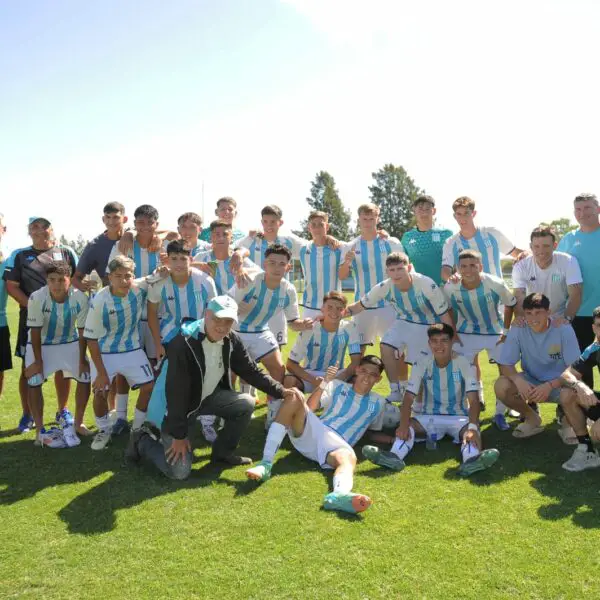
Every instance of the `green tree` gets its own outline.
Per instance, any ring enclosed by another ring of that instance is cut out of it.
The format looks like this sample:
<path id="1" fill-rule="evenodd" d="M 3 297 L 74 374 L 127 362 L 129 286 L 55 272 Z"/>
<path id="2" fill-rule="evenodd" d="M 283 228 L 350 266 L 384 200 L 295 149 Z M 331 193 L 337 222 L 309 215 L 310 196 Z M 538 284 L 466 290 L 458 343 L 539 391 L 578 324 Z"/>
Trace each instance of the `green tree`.
<path id="1" fill-rule="evenodd" d="M 345 208 L 337 190 L 333 176 L 326 171 L 319 171 L 311 185 L 310 197 L 306 199 L 312 211 L 323 211 L 329 215 L 329 233 L 336 238 L 342 240 L 347 240 L 350 236 L 350 222 L 351 218 L 350 211 Z M 307 238 L 309 237 L 308 228 L 308 220 L 307 219 L 302 222 L 302 229 L 294 232 L 298 235 Z"/>
<path id="2" fill-rule="evenodd" d="M 552 227 L 555 231 L 557 235 L 557 241 L 561 239 L 565 234 L 577 228 L 577 225 L 572 223 L 569 218 L 563 217 L 565 218 L 556 219 L 548 223 L 541 223 L 542 226 L 548 226 Z"/>
<path id="3" fill-rule="evenodd" d="M 80 233 L 76 240 L 69 240 L 63 235 L 60 236 L 59 243 L 62 245 L 68 246 L 72 248 L 79 257 L 87 244 L 87 242 Z"/>
<path id="4" fill-rule="evenodd" d="M 400 239 L 406 230 L 414 225 L 412 204 L 418 195 L 425 193 L 425 191 L 416 186 L 403 167 L 389 163 L 375 173 L 371 173 L 375 184 L 369 187 L 371 201 L 380 207 L 380 225 L 391 235 Z"/>

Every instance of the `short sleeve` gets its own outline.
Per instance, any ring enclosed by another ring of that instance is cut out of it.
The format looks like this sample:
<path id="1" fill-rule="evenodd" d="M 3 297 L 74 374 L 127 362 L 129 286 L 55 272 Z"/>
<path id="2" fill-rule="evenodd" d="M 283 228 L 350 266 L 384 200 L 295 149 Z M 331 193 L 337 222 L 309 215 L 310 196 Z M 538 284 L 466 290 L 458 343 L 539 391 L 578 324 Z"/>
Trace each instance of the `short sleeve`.
<path id="1" fill-rule="evenodd" d="M 384 300 L 387 295 L 389 288 L 389 280 L 385 280 L 374 287 L 362 297 L 360 301 L 362 305 L 366 308 L 372 308 L 376 307 L 379 301 Z"/>
<path id="2" fill-rule="evenodd" d="M 289 240 L 291 244 L 292 258 L 297 260 L 300 258 L 300 254 L 301 250 L 309 245 L 308 241 L 294 234 L 290 234 L 286 236 Z"/>
<path id="3" fill-rule="evenodd" d="M 148 301 L 154 304 L 160 304 L 162 299 L 162 291 L 166 283 L 166 280 L 162 280 L 152 284 L 148 288 Z"/>
<path id="4" fill-rule="evenodd" d="M 568 259 L 566 273 L 566 285 L 574 285 L 579 284 L 583 282 L 583 280 L 579 264 L 577 258 L 571 255 L 567 255 Z"/>
<path id="5" fill-rule="evenodd" d="M 529 259 L 524 259 L 514 264 L 512 271 L 513 289 L 521 289 L 526 290 L 527 286 L 525 268 L 525 262 Z"/>
<path id="6" fill-rule="evenodd" d="M 453 242 L 451 237 L 445 241 L 443 248 L 442 255 L 442 267 L 445 266 L 453 268 L 455 267 L 454 261 L 453 250 Z"/>
<path id="7" fill-rule="evenodd" d="M 349 335 L 348 344 L 348 351 L 349 355 L 355 355 L 361 353 L 360 337 L 360 333 L 358 327 L 354 321 L 350 321 L 347 326 L 347 330 Z"/>
<path id="8" fill-rule="evenodd" d="M 12 281 L 18 283 L 21 281 L 21 251 L 15 250 L 9 257 L 5 263 L 3 277 L 4 281 Z"/>
<path id="9" fill-rule="evenodd" d="M 27 326 L 31 328 L 42 328 L 44 323 L 43 310 L 43 294 L 35 292 L 28 298 L 27 322 Z"/>
<path id="10" fill-rule="evenodd" d="M 320 407 L 327 409 L 330 405 L 332 401 L 335 392 L 338 387 L 346 384 L 339 380 L 333 380 L 327 384 L 326 388 L 322 391 L 320 402 Z"/>
<path id="11" fill-rule="evenodd" d="M 404 248 L 401 242 L 397 238 L 391 237 L 387 239 L 390 246 L 391 252 L 404 252 Z"/>
<path id="12" fill-rule="evenodd" d="M 563 343 L 562 351 L 564 360 L 568 366 L 576 362 L 580 354 L 579 345 L 574 330 L 570 324 L 561 326 L 561 331 Z"/>
<path id="13" fill-rule="evenodd" d="M 255 238 L 250 236 L 246 236 L 238 242 L 237 241 L 236 246 L 241 247 L 248 249 L 249 249 Z"/>
<path id="14" fill-rule="evenodd" d="M 118 243 L 115 243 L 109 255 L 109 257 L 107 261 L 106 273 L 104 274 L 108 275 L 109 273 L 109 265 L 112 260 L 121 254 L 118 249 Z"/>
<path id="15" fill-rule="evenodd" d="M 238 303 L 238 305 L 242 303 L 244 298 L 247 294 L 253 290 L 252 284 L 245 288 L 241 288 L 236 284 L 226 293 L 230 296 Z"/>
<path id="16" fill-rule="evenodd" d="M 502 254 L 507 255 L 515 249 L 514 243 L 507 238 L 501 231 L 495 228 L 488 228 L 487 233 L 493 236 L 497 242 L 499 249 Z"/>
<path id="17" fill-rule="evenodd" d="M 85 276 L 90 274 L 95 267 L 95 264 L 93 260 L 93 257 L 96 246 L 95 242 L 89 242 L 85 247 L 80 257 L 75 270 Z"/>
<path id="18" fill-rule="evenodd" d="M 418 395 L 420 390 L 424 375 L 424 366 L 423 362 L 417 362 L 412 365 L 412 367 L 409 381 L 406 387 L 406 391 L 411 393 L 416 396 Z"/>
<path id="19" fill-rule="evenodd" d="M 101 297 L 97 296 L 91 301 L 85 323 L 84 332 L 85 338 L 96 340 L 100 338 L 104 335 L 105 331 L 102 321 L 102 313 L 104 304 Z"/>
<path id="20" fill-rule="evenodd" d="M 209 301 L 217 295 L 215 282 L 213 278 L 207 275 L 206 276 L 203 281 L 203 285 L 206 290 L 207 301 Z"/>
<path id="21" fill-rule="evenodd" d="M 581 375 L 591 374 L 593 372 L 593 368 L 597 363 L 597 354 L 600 349 L 600 345 L 595 342 L 584 350 L 572 364 L 571 369 Z"/>
<path id="22" fill-rule="evenodd" d="M 383 428 L 384 421 L 385 403 L 386 405 L 385 399 L 377 395 L 377 413 L 374 418 L 369 425 L 368 430 L 381 431 Z"/>
<path id="23" fill-rule="evenodd" d="M 306 331 L 300 332 L 292 349 L 289 355 L 289 359 L 298 364 L 300 364 L 307 354 L 308 345 L 312 336 L 312 331 Z"/>
<path id="24" fill-rule="evenodd" d="M 521 360 L 521 347 L 518 333 L 519 329 L 518 327 L 511 327 L 504 342 L 503 342 L 498 363 L 501 365 L 510 366 L 514 366 Z"/>
<path id="25" fill-rule="evenodd" d="M 493 288 L 499 296 L 504 306 L 512 307 L 516 305 L 517 302 L 515 297 L 504 281 L 498 278 L 491 279 Z"/>
<path id="26" fill-rule="evenodd" d="M 85 293 L 81 293 L 77 295 L 77 299 L 79 306 L 79 310 L 76 323 L 78 329 L 84 329 L 87 317 L 89 310 L 89 300 Z"/>
<path id="27" fill-rule="evenodd" d="M 298 320 L 300 317 L 298 303 L 297 293 L 293 285 L 291 283 L 287 290 L 288 303 L 284 309 L 285 316 L 288 322 Z"/>
<path id="28" fill-rule="evenodd" d="M 444 293 L 440 287 L 430 278 L 425 278 L 423 282 L 423 292 L 430 302 L 436 315 L 441 315 L 448 311 L 448 302 Z"/>
<path id="29" fill-rule="evenodd" d="M 474 364 L 470 363 L 466 358 L 462 357 L 461 356 L 460 367 L 463 378 L 465 382 L 465 391 L 466 393 L 479 391 L 479 383 L 476 372 L 476 368 Z"/>

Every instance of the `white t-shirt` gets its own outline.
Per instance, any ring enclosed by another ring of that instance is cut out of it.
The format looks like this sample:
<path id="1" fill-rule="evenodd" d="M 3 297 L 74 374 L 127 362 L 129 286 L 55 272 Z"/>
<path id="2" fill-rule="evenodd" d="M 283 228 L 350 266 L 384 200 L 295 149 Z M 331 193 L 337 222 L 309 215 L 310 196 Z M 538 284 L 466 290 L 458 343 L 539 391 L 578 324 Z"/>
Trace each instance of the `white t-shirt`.
<path id="1" fill-rule="evenodd" d="M 211 342 L 206 336 L 202 342 L 206 368 L 202 385 L 202 390 L 201 401 L 213 393 L 224 374 L 223 351 L 223 341 Z M 204 334 L 205 332 L 203 320 L 201 329 Z"/>
<path id="2" fill-rule="evenodd" d="M 529 256 L 514 265 L 512 275 L 514 289 L 524 289 L 526 294 L 541 293 L 549 298 L 551 313 L 562 315 L 566 307 L 569 295 L 568 286 L 582 283 L 583 281 L 579 264 L 576 258 L 566 253 L 554 251 L 552 262 L 546 269 L 539 268 L 533 256 Z"/>

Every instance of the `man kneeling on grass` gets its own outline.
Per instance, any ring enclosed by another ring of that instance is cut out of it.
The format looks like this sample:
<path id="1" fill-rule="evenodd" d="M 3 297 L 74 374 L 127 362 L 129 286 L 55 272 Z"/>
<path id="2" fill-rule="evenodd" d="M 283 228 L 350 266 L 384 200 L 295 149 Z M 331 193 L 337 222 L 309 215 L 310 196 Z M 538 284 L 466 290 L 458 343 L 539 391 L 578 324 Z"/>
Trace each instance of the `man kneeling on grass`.
<path id="1" fill-rule="evenodd" d="M 356 464 L 356 456 L 352 447 L 364 434 L 368 428 L 381 429 L 385 403 L 385 399 L 372 391 L 373 386 L 381 380 L 384 363 L 377 357 L 369 355 L 362 358 L 356 370 L 356 375 L 353 385 L 334 379 L 338 366 L 329 367 L 323 380 L 305 403 L 296 397 L 285 399 L 268 431 L 262 462 L 246 471 L 248 478 L 261 482 L 269 480 L 275 455 L 287 433 L 293 446 L 307 458 L 316 462 L 324 469 L 335 469 L 333 479 L 333 491 L 325 496 L 324 509 L 356 513 L 366 510 L 373 503 L 368 496 L 351 492 L 353 485 L 353 475 Z M 315 413 L 321 407 L 325 408 L 320 418 Z"/>
<path id="2" fill-rule="evenodd" d="M 479 426 L 480 403 L 478 397 L 479 384 L 474 366 L 464 357 L 452 352 L 454 329 L 447 324 L 441 323 L 430 326 L 427 332 L 431 354 L 416 362 L 413 367 L 400 412 L 400 423 L 396 431 L 396 439 L 390 451 L 383 451 L 374 446 L 363 446 L 363 455 L 373 463 L 399 471 L 405 467 L 404 459 L 413 447 L 416 438 L 432 438 L 439 439 L 448 434 L 456 444 L 462 441 L 461 452 L 463 461 L 459 471 L 460 475 L 467 476 L 490 467 L 496 462 L 500 452 L 495 449 L 482 450 L 482 443 Z M 422 389 L 423 412 L 411 418 L 412 403 Z"/>

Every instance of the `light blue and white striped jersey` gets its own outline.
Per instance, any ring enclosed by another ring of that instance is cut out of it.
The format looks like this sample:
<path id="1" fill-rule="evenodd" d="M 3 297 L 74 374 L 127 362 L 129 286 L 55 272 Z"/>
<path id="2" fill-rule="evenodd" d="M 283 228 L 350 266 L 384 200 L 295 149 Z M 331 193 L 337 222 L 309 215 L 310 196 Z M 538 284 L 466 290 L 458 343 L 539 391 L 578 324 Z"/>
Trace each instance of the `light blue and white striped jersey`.
<path id="1" fill-rule="evenodd" d="M 160 252 L 150 252 L 146 249 L 142 248 L 135 239 L 132 248 L 127 254 L 127 257 L 133 259 L 135 263 L 135 268 L 134 275 L 136 279 L 144 277 L 153 273 L 160 264 Z M 113 259 L 121 254 L 118 249 L 118 244 L 115 244 L 111 251 L 107 265 L 107 274 L 109 273 L 108 268 L 108 264 Z"/>
<path id="2" fill-rule="evenodd" d="M 504 318 L 499 309 L 500 305 L 511 307 L 516 304 L 516 299 L 511 291 L 502 279 L 486 273 L 480 273 L 481 283 L 477 288 L 470 290 L 465 289 L 460 281 L 455 283 L 448 282 L 444 288 L 444 292 L 454 313 L 458 333 L 462 333 L 486 335 L 497 335 L 502 333 Z"/>
<path id="3" fill-rule="evenodd" d="M 196 245 L 191 249 L 190 256 L 194 259 L 199 253 L 209 252 L 213 246 L 211 244 L 202 240 L 198 239 Z M 162 248 L 162 252 L 166 253 L 168 245 L 169 245 L 170 241 L 164 240 Z"/>
<path id="4" fill-rule="evenodd" d="M 290 360 L 302 365 L 306 370 L 315 371 L 326 371 L 329 366 L 336 366 L 343 369 L 346 350 L 351 354 L 360 354 L 360 335 L 354 321 L 341 321 L 337 330 L 333 332 L 326 331 L 320 322 L 315 322 L 312 330 L 301 331 L 298 336 L 289 356 Z"/>
<path id="5" fill-rule="evenodd" d="M 443 292 L 432 279 L 424 275 L 412 272 L 412 286 L 406 291 L 402 291 L 396 287 L 391 279 L 387 279 L 370 290 L 361 300 L 361 304 L 366 308 L 375 308 L 381 300 L 394 307 L 400 319 L 419 324 L 433 324 L 441 321 L 439 317 L 449 310 L 448 304 Z"/>
<path id="6" fill-rule="evenodd" d="M 301 305 L 307 308 L 316 309 L 321 309 L 324 295 L 331 291 L 341 291 L 341 284 L 338 273 L 342 259 L 342 248 L 333 250 L 327 246 L 317 246 L 314 242 L 310 242 L 301 248 L 297 257 L 300 261 L 304 277 L 304 290 Z"/>
<path id="7" fill-rule="evenodd" d="M 384 407 L 387 400 L 372 391 L 362 396 L 355 392 L 351 384 L 335 380 L 328 384 L 321 397 L 321 405 L 324 409 L 320 418 L 323 423 L 341 436 L 351 446 L 355 445 L 362 437 L 368 429 L 381 430 L 383 425 Z"/>
<path id="8" fill-rule="evenodd" d="M 277 313 L 283 311 L 288 322 L 299 319 L 299 310 L 296 290 L 293 284 L 286 279 L 282 279 L 279 286 L 274 289 L 268 288 L 265 282 L 265 272 L 259 272 L 254 277 L 253 281 L 246 287 L 240 288 L 236 285 L 231 288 L 228 293 L 235 299 L 239 306 L 238 323 L 235 330 L 245 333 L 255 333 L 264 331 L 268 329 L 268 321 Z"/>
<path id="9" fill-rule="evenodd" d="M 144 279 L 135 281 L 127 295 L 123 297 L 113 295 L 110 290 L 110 286 L 102 288 L 90 302 L 90 307 L 86 321 L 84 338 L 98 340 L 101 353 L 106 354 L 122 353 L 140 349 L 140 324 L 142 311 L 146 304 L 148 285 Z"/>
<path id="10" fill-rule="evenodd" d="M 217 295 L 225 295 L 235 283 L 235 277 L 230 270 L 230 264 L 231 256 L 225 260 L 220 260 L 216 258 L 214 253 L 211 249 L 211 251 L 198 254 L 195 258 L 196 262 L 216 263 L 216 269 L 213 277 L 216 288 Z M 248 270 L 256 270 L 259 268 L 253 262 L 246 258 L 243 261 L 243 267 Z"/>
<path id="11" fill-rule="evenodd" d="M 281 245 L 289 249 L 294 258 L 299 258 L 300 249 L 307 245 L 307 241 L 292 234 L 286 235 L 278 235 L 273 242 L 269 242 L 263 237 L 254 237 L 248 236 L 238 242 L 237 246 L 247 248 L 249 252 L 249 259 L 264 269 L 264 259 L 266 250 L 272 245 L 277 244 Z"/>
<path id="12" fill-rule="evenodd" d="M 27 319 L 27 327 L 32 328 L 41 328 L 41 345 L 55 345 L 69 343 L 78 340 L 78 329 L 84 328 L 88 311 L 89 300 L 86 294 L 72 287 L 69 288 L 66 299 L 63 303 L 58 303 L 52 298 L 48 285 L 32 293 L 28 300 Z M 31 332 L 28 332 L 28 342 L 31 343 Z"/>
<path id="13" fill-rule="evenodd" d="M 480 251 L 482 257 L 483 271 L 502 278 L 501 257 L 510 253 L 516 247 L 504 234 L 494 227 L 479 227 L 473 237 L 469 239 L 464 238 L 459 232 L 447 239 L 444 245 L 442 259 L 442 266 L 448 266 L 454 268 L 458 268 L 458 258 L 461 251 L 467 249 Z"/>
<path id="14" fill-rule="evenodd" d="M 183 319 L 187 317 L 196 320 L 202 318 L 208 301 L 216 296 L 216 288 L 212 278 L 199 270 L 192 268 L 188 282 L 183 286 L 178 286 L 173 280 L 171 276 L 161 280 L 151 285 L 148 290 L 148 301 L 158 305 L 158 315 L 160 319 L 160 330 L 163 343 L 168 343 L 179 331 Z"/>
<path id="15" fill-rule="evenodd" d="M 413 364 L 409 382 L 405 390 L 417 396 L 422 386 L 423 415 L 447 415 L 468 416 L 468 410 L 467 393 L 478 391 L 478 381 L 475 368 L 465 357 L 453 354 L 451 360 L 446 367 L 440 368 L 432 355 L 424 357 Z"/>
<path id="16" fill-rule="evenodd" d="M 357 237 L 343 247 L 342 260 L 348 251 L 354 250 L 355 256 L 351 264 L 351 268 L 355 286 L 355 300 L 357 301 L 369 292 L 372 288 L 386 279 L 386 268 L 385 263 L 387 256 L 393 252 L 403 252 L 402 244 L 395 238 L 382 239 L 378 237 L 374 240 L 370 241 L 365 240 L 361 237 Z M 374 308 L 379 308 L 385 306 L 382 299 Z"/>

